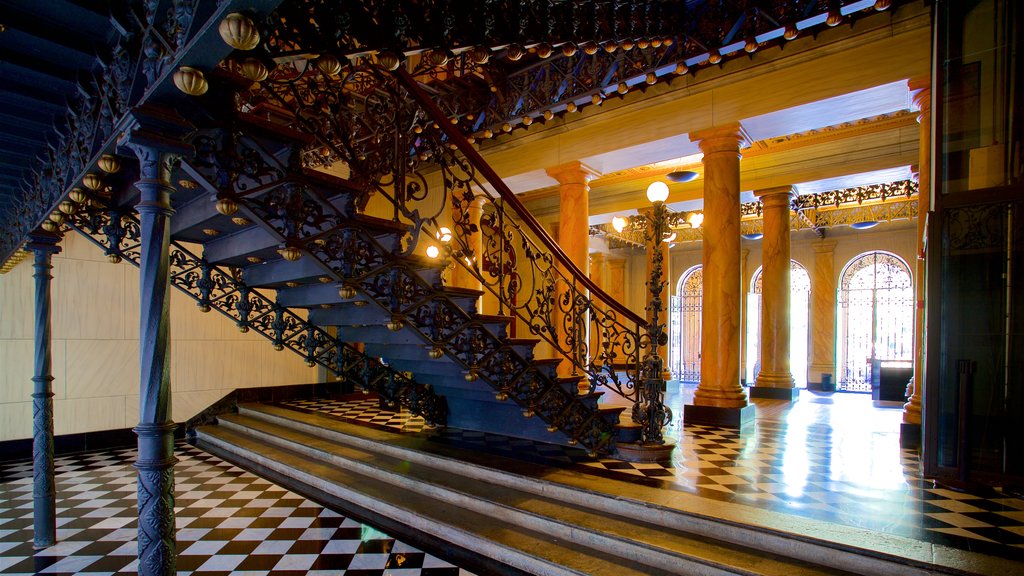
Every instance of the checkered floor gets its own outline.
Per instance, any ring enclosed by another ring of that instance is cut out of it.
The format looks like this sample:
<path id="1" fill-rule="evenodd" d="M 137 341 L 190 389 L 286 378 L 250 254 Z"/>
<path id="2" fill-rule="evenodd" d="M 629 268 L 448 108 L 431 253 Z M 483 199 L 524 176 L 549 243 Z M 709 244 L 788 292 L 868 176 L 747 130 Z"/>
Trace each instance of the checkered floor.
<path id="1" fill-rule="evenodd" d="M 848 394 L 818 397 L 804 391 L 805 398 L 789 407 L 778 401 L 758 400 L 759 418 L 753 427 L 743 430 L 690 425 L 683 427 L 678 420 L 665 431 L 678 445 L 670 462 L 632 463 L 611 459 L 590 460 L 582 450 L 451 428 L 424 431 L 422 419 L 403 413 L 382 412 L 375 398 L 342 402 L 329 400 L 295 401 L 283 404 L 296 409 L 404 432 L 424 432 L 439 441 L 555 466 L 568 467 L 600 476 L 693 493 L 709 498 L 952 546 L 1024 558 L 1024 500 L 996 491 L 981 495 L 946 490 L 921 477 L 918 452 L 899 448 L 900 409 L 874 407 L 869 396 Z M 675 414 L 682 415 L 683 396 L 669 399 Z"/>
<path id="2" fill-rule="evenodd" d="M 299 575 L 400 576 L 455 576 L 469 573 L 201 451 L 184 444 L 178 444 L 176 472 L 177 575 L 230 576 Z M 32 507 L 31 462 L 0 465 L 0 574 L 87 574 L 91 576 L 135 573 L 137 562 L 137 524 L 135 471 L 129 466 L 136 456 L 133 449 L 57 458 L 57 545 L 41 551 L 32 551 Z"/>

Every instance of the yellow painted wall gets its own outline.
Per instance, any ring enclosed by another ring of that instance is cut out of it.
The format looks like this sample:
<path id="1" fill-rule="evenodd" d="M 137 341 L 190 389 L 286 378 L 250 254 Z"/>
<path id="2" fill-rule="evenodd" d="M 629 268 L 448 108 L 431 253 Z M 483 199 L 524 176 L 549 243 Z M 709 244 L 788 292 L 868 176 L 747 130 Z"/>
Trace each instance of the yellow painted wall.
<path id="1" fill-rule="evenodd" d="M 129 263 L 109 264 L 100 250 L 76 233 L 69 233 L 62 242 L 63 252 L 53 258 L 52 308 L 55 429 L 56 435 L 133 427 L 138 421 L 139 383 L 139 271 Z M 241 334 L 232 321 L 216 312 L 201 313 L 190 298 L 172 288 L 171 311 L 171 369 L 173 420 L 184 422 L 235 388 L 316 382 L 316 370 L 306 367 L 301 357 L 287 351 L 275 352 L 267 340 L 256 333 Z M 31 256 L 6 275 L 0 276 L 0 441 L 31 437 L 33 352 L 34 286 Z"/>

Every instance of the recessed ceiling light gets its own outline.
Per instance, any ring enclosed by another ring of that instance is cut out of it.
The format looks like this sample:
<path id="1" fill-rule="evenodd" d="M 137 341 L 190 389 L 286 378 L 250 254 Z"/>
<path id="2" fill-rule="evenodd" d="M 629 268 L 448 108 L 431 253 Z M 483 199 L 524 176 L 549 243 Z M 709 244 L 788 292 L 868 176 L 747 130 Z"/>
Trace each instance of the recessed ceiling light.
<path id="1" fill-rule="evenodd" d="M 698 173 L 693 171 L 674 171 L 666 174 L 666 178 L 674 182 L 680 183 L 684 182 L 688 182 L 693 180 L 697 178 Z"/>
<path id="2" fill-rule="evenodd" d="M 878 225 L 880 223 L 877 221 L 866 220 L 868 221 L 855 222 L 850 225 L 852 228 L 860 230 L 872 228 Z"/>

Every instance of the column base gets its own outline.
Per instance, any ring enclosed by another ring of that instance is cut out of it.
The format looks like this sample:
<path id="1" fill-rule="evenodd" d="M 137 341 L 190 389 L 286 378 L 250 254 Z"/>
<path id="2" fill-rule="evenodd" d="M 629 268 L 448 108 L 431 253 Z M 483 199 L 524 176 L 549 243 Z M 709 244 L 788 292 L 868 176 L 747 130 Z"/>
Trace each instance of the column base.
<path id="1" fill-rule="evenodd" d="M 684 407 L 683 426 L 694 424 L 741 428 L 754 422 L 756 410 L 755 405 L 749 405 L 737 408 L 686 404 Z"/>
<path id="2" fill-rule="evenodd" d="M 667 461 L 671 459 L 671 454 L 675 447 L 674 444 L 667 442 L 664 444 L 644 444 L 637 442 L 624 442 L 616 444 L 616 456 L 624 461 L 633 462 L 652 462 Z"/>
<path id="3" fill-rule="evenodd" d="M 761 386 L 753 386 L 748 389 L 750 398 L 759 398 L 783 400 L 791 402 L 798 401 L 800 394 L 800 389 L 794 388 L 781 388 Z"/>
<path id="4" fill-rule="evenodd" d="M 921 425 L 903 422 L 900 426 L 900 442 L 901 448 L 908 449 L 919 449 L 921 446 Z"/>

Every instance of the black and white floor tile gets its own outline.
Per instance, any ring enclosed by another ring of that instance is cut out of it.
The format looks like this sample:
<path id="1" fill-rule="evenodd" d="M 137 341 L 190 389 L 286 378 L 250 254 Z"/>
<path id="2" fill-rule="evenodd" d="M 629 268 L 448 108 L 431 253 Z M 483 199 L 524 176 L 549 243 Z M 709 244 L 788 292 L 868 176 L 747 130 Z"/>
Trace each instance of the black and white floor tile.
<path id="1" fill-rule="evenodd" d="M 996 491 L 985 495 L 957 492 L 935 485 L 921 476 L 918 452 L 899 447 L 900 410 L 873 407 L 868 396 L 845 394 L 821 403 L 812 397 L 786 408 L 780 416 L 760 418 L 753 427 L 742 430 L 675 423 L 666 430 L 677 444 L 671 462 L 633 463 L 607 458 L 590 460 L 582 450 L 483 433 L 454 429 L 424 430 L 422 419 L 405 413 L 382 412 L 375 398 L 341 402 L 326 399 L 285 403 L 291 407 L 357 423 L 366 423 L 400 432 L 426 433 L 438 441 L 555 466 L 568 467 L 606 477 L 684 491 L 714 499 L 958 547 L 975 549 L 986 546 L 1013 555 L 1024 552 L 1024 500 Z M 770 403 L 759 403 L 759 410 L 767 414 L 777 410 Z M 680 415 L 682 406 L 672 408 Z"/>
<path id="2" fill-rule="evenodd" d="M 470 573 L 326 508 L 186 444 L 178 444 L 176 472 L 177 575 L 227 576 L 312 575 L 385 576 L 462 576 Z M 137 522 L 134 450 L 121 450 L 57 458 L 57 545 L 37 552 L 32 549 L 32 477 L 31 461 L 0 465 L 0 574 L 52 574 L 125 575 L 137 572 Z"/>

